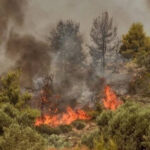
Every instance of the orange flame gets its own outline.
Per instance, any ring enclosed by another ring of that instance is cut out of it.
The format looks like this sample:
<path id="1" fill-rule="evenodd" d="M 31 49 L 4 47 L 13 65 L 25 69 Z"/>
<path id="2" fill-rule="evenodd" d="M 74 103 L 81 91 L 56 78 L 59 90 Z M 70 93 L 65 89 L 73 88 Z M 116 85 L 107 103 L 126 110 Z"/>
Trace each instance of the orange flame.
<path id="1" fill-rule="evenodd" d="M 103 100 L 104 106 L 106 109 L 115 110 L 123 103 L 117 96 L 114 91 L 110 88 L 111 87 L 107 85 L 105 89 L 105 94 L 106 96 Z"/>
<path id="2" fill-rule="evenodd" d="M 90 118 L 83 110 L 79 109 L 76 111 L 75 111 L 70 107 L 68 107 L 65 113 L 61 114 L 51 115 L 44 115 L 43 117 L 37 118 L 36 123 L 35 121 L 35 126 L 39 126 L 43 124 L 48 125 L 53 127 L 57 127 L 57 126 L 65 124 L 65 125 L 69 125 L 70 124 L 74 121 L 79 119 L 82 120 L 89 120 Z"/>

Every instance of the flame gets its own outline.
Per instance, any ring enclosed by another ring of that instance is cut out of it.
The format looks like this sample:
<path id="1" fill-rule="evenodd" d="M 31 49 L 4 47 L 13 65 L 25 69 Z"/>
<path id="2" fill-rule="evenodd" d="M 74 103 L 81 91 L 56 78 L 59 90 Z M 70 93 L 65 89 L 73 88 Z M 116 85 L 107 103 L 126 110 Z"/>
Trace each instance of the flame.
<path id="1" fill-rule="evenodd" d="M 65 125 L 69 125 L 70 124 L 74 121 L 79 119 L 82 120 L 89 120 L 90 118 L 83 110 L 79 109 L 76 111 L 74 111 L 71 107 L 67 107 L 67 109 L 65 113 L 53 115 L 45 115 L 42 117 L 36 119 L 35 126 L 39 126 L 43 124 L 48 125 L 53 127 L 57 127 L 57 126 L 65 124 Z"/>
<path id="2" fill-rule="evenodd" d="M 110 88 L 111 87 L 107 85 L 105 89 L 105 94 L 106 96 L 103 100 L 104 106 L 106 109 L 115 110 L 123 103 L 117 96 L 114 91 Z"/>

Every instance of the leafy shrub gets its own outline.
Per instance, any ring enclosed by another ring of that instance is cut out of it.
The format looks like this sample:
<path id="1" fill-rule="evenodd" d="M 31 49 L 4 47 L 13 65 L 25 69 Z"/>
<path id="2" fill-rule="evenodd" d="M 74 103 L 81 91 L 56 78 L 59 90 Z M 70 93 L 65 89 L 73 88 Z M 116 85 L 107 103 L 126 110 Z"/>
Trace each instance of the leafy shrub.
<path id="1" fill-rule="evenodd" d="M 94 142 L 94 150 L 117 150 L 118 149 L 116 143 L 111 139 L 108 140 L 108 142 L 105 141 L 102 135 L 101 134 L 100 138 L 96 139 Z"/>
<path id="2" fill-rule="evenodd" d="M 53 128 L 47 125 L 40 125 L 42 126 L 37 126 L 36 129 L 39 133 L 44 134 L 50 135 L 55 134 L 61 134 L 62 131 L 61 130 L 59 127 Z"/>
<path id="3" fill-rule="evenodd" d="M 4 104 L 1 104 L 1 105 L 0 109 L 10 117 L 14 119 L 15 118 L 19 115 L 18 114 L 20 115 L 18 110 L 12 105 L 8 103 Z"/>
<path id="4" fill-rule="evenodd" d="M 22 93 L 21 90 L 20 85 L 19 81 L 20 83 L 20 71 L 13 71 L 15 72 L 11 72 L 1 78 L 1 82 L 0 97 L 0 103 L 5 103 L 7 102 L 13 105 L 18 108 L 20 108 L 24 107 L 27 101 L 31 99 L 31 95 L 30 94 L 26 92 L 27 93 Z"/>
<path id="5" fill-rule="evenodd" d="M 89 133 L 84 134 L 81 138 L 81 144 L 88 146 L 90 149 L 94 148 L 94 141 L 98 139 L 100 134 L 99 130 L 95 130 L 93 131 L 92 131 Z"/>
<path id="6" fill-rule="evenodd" d="M 97 100 L 98 102 L 96 102 L 95 106 L 95 110 L 92 110 L 88 111 L 88 115 L 92 118 L 91 119 L 95 120 L 96 119 L 98 115 L 101 115 L 99 114 L 103 111 L 103 107 L 102 104 L 99 103 L 99 99 Z"/>
<path id="7" fill-rule="evenodd" d="M 127 102 L 119 108 L 114 112 L 111 113 L 109 112 L 104 111 L 97 119 L 97 121 L 101 131 L 103 132 L 104 138 L 106 140 L 110 139 L 114 139 L 117 145 L 118 145 L 118 149 L 125 150 L 138 150 L 145 149 L 145 150 L 149 149 L 150 141 L 148 140 L 150 137 L 150 123 L 149 125 L 150 119 L 150 106 L 143 106 L 140 104 L 131 102 Z"/>
<path id="8" fill-rule="evenodd" d="M 9 126 L 12 122 L 13 121 L 6 113 L 1 110 L 0 111 L 0 135 L 2 135 L 4 131 L 3 128 L 5 127 L 9 127 Z"/>
<path id="9" fill-rule="evenodd" d="M 0 150 L 13 150 L 11 149 L 18 150 L 43 150 L 45 149 L 45 145 L 46 143 L 43 137 L 36 132 L 33 127 L 35 118 L 39 115 L 39 112 L 30 108 L 27 104 L 27 102 L 30 98 L 30 94 L 26 93 L 25 94 L 21 92 L 21 89 L 19 83 L 19 72 L 11 72 L 1 79 L 0 84 L 1 84 L 0 91 Z"/>
<path id="10" fill-rule="evenodd" d="M 0 138 L 0 149 L 3 150 L 13 150 L 11 149 L 20 150 L 45 150 L 45 140 L 35 131 L 29 127 L 26 127 L 26 128 L 17 124 L 11 124 L 9 128 L 5 128 L 5 131 L 3 137 Z"/>
<path id="11" fill-rule="evenodd" d="M 72 124 L 76 129 L 80 130 L 84 128 L 85 128 L 85 122 L 81 120 L 77 120 L 72 123 Z"/>
<path id="12" fill-rule="evenodd" d="M 19 114 L 21 115 L 18 115 L 17 119 L 19 124 L 22 124 L 26 126 L 33 126 L 36 118 L 40 116 L 40 114 L 38 110 L 30 109 L 32 108 L 28 108 L 26 109 Z"/>
<path id="13" fill-rule="evenodd" d="M 60 136 L 53 134 L 52 135 L 48 137 L 48 144 L 50 148 L 54 148 L 52 147 L 57 148 L 71 147 L 72 144 L 68 142 L 67 143 L 67 139 L 66 141 L 63 136 Z"/>
<path id="14" fill-rule="evenodd" d="M 71 131 L 72 131 L 72 126 L 70 125 L 60 125 L 59 127 L 61 131 L 61 133 L 67 133 Z"/>
<path id="15" fill-rule="evenodd" d="M 141 72 L 140 74 L 136 76 L 134 80 L 131 82 L 130 81 L 129 88 L 129 93 L 131 94 L 135 94 L 146 97 L 150 97 L 150 73 L 148 72 Z"/>

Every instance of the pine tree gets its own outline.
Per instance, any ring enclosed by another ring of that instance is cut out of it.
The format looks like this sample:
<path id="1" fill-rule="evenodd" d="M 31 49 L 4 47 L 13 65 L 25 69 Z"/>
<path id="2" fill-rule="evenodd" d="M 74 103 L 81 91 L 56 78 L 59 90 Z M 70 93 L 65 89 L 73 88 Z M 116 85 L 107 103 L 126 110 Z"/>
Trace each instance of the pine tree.
<path id="1" fill-rule="evenodd" d="M 142 51 L 147 49 L 147 43 L 146 45 L 147 39 L 147 37 L 145 33 L 144 32 L 143 25 L 140 23 L 134 23 L 130 28 L 127 34 L 125 35 L 123 35 L 121 48 L 120 49 L 120 53 L 126 58 L 135 58 L 138 52 Z"/>

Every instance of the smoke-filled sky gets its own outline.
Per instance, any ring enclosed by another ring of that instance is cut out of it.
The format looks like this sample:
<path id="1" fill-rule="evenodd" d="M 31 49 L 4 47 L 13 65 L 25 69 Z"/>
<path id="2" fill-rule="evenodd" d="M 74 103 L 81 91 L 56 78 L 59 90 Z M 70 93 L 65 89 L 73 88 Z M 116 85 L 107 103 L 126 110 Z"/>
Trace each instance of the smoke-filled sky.
<path id="1" fill-rule="evenodd" d="M 97 73 L 101 72 L 100 71 L 98 66 L 91 70 L 89 63 L 83 69 L 83 65 L 79 70 L 78 64 L 86 64 L 84 59 L 81 63 L 78 60 L 82 50 L 87 50 L 88 55 L 88 48 L 81 43 L 81 44 L 70 38 L 61 38 L 63 44 L 61 46 L 61 53 L 52 54 L 52 49 L 50 49 L 50 41 L 47 40 L 51 30 L 56 28 L 57 23 L 61 20 L 66 20 L 70 19 L 80 24 L 80 31 L 83 36 L 84 45 L 88 44 L 90 28 L 91 28 L 93 20 L 103 12 L 108 11 L 113 16 L 114 20 L 118 27 L 119 35 L 126 33 L 128 30 L 130 25 L 135 22 L 139 22 L 144 23 L 145 31 L 150 34 L 150 0 L 0 0 L 0 36 L 2 40 L 0 40 L 0 73 L 5 72 L 11 68 L 21 68 L 24 76 L 23 78 L 25 87 L 32 86 L 33 79 L 37 79 L 44 75 L 45 75 L 52 71 L 55 76 L 55 80 L 60 84 L 55 85 L 56 90 L 56 86 L 61 88 L 65 85 L 66 91 L 64 94 L 71 98 L 75 95 L 75 99 L 82 100 L 91 99 L 84 96 L 87 95 L 91 96 L 96 91 L 93 89 L 100 79 L 101 75 Z M 119 84 L 121 80 L 125 82 L 128 77 L 126 74 L 115 74 L 108 68 L 105 73 L 106 80 L 110 82 L 107 78 L 112 80 Z M 69 54 L 69 60 L 63 57 L 62 49 Z M 72 69 L 67 72 L 63 68 L 66 68 L 66 64 L 70 64 Z M 71 63 L 70 60 L 74 57 L 77 63 Z M 62 69 L 65 73 L 65 75 L 60 76 Z M 92 73 L 94 80 L 90 78 Z M 90 82 L 86 83 L 91 79 L 93 86 Z M 121 60 L 120 57 L 114 60 Z M 86 61 L 90 57 L 87 55 Z M 67 84 L 63 84 L 65 80 Z M 68 96 L 68 88 L 70 92 Z M 67 73 L 68 73 L 67 80 L 66 77 Z M 60 64 L 59 62 L 65 62 Z M 99 71 L 97 72 L 97 67 Z M 123 88 L 124 90 L 124 83 Z"/>
<path id="2" fill-rule="evenodd" d="M 106 10 L 110 12 L 113 16 L 115 21 L 118 26 L 119 32 L 120 34 L 125 33 L 126 33 L 130 25 L 134 22 L 141 22 L 144 24 L 146 32 L 150 33 L 150 0 L 30 0 L 28 9 L 26 13 L 26 26 L 25 24 L 26 30 L 27 28 L 29 32 L 31 31 L 35 34 L 41 35 L 45 35 L 46 34 L 48 29 L 61 19 L 72 19 L 75 21 L 80 22 L 81 28 L 81 32 L 84 34 L 88 35 L 92 22 L 93 19 L 98 16 L 101 12 Z"/>

